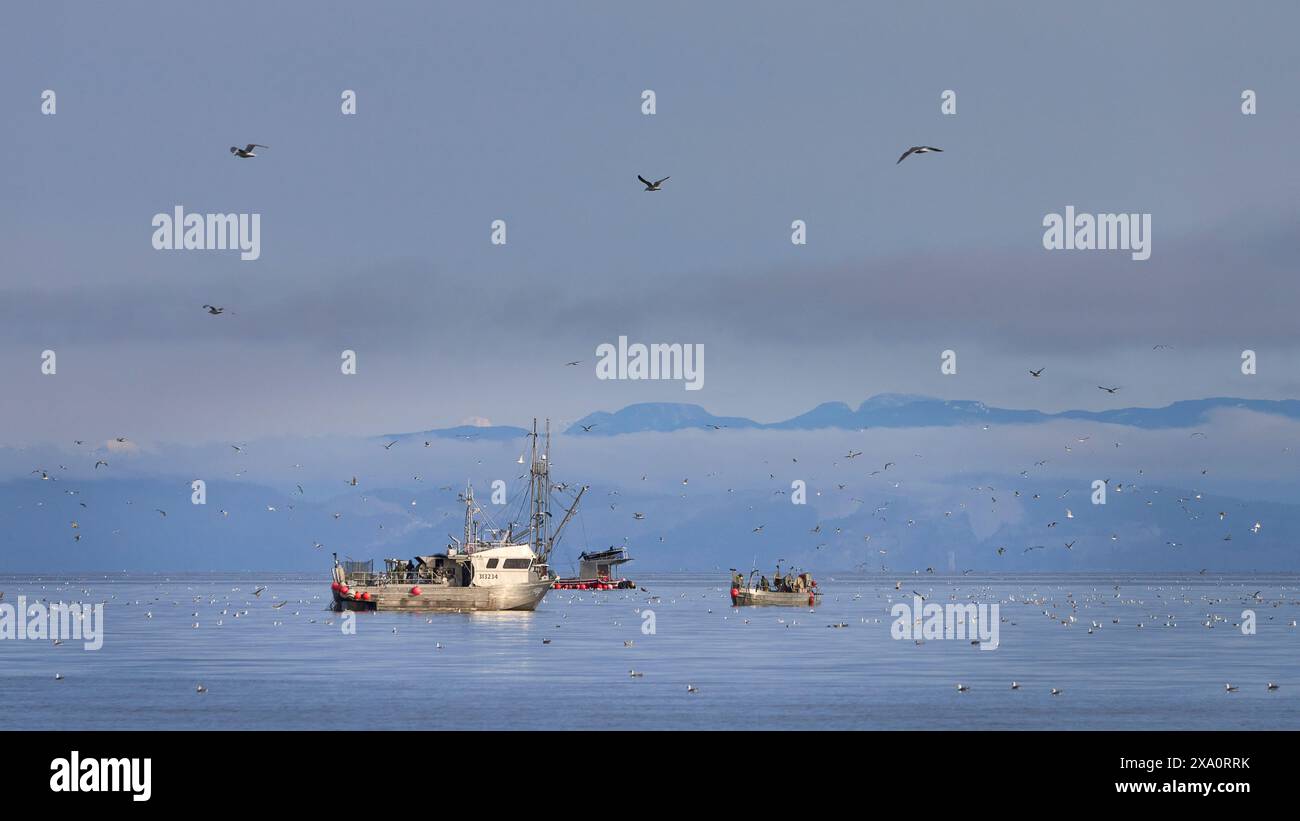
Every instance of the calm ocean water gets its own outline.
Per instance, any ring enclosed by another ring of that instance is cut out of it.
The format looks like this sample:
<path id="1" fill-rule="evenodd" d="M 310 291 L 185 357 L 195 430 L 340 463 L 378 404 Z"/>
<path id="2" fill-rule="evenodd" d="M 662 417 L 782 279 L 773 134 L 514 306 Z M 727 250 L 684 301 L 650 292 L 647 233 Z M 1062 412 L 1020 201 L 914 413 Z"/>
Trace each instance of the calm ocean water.
<path id="1" fill-rule="evenodd" d="M 829 576 L 820 580 L 826 601 L 817 608 L 730 608 L 725 573 L 637 576 L 646 591 L 551 592 L 533 614 L 357 614 L 355 635 L 342 632 L 340 615 L 327 611 L 328 580 L 292 576 L 220 575 L 32 577 L 0 576 L 1 603 L 15 603 L 19 595 L 51 601 L 106 602 L 104 647 L 91 653 L 74 642 L 0 640 L 0 729 L 351 728 L 420 729 L 757 728 L 1300 729 L 1300 627 L 1300 575 L 1210 576 L 1115 576 L 1088 574 L 968 576 Z M 933 602 L 974 601 L 1000 604 L 1000 647 L 988 652 L 961 640 L 908 641 L 891 638 L 890 603 L 911 600 L 914 589 Z M 1247 607 L 1257 614 L 1254 636 L 1234 627 Z M 642 633 L 645 609 L 653 610 L 655 634 Z"/>

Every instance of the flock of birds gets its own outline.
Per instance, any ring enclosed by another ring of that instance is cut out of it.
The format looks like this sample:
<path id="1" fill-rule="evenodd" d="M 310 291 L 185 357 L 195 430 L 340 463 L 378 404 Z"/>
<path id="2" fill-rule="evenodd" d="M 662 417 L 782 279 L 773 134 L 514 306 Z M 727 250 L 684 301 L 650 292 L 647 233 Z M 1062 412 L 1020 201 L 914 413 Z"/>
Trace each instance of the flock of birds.
<path id="1" fill-rule="evenodd" d="M 718 471 L 707 472 L 691 486 L 691 477 L 681 478 L 673 509 L 677 513 L 695 497 L 706 501 L 720 497 L 759 515 L 779 502 L 781 515 L 788 514 L 789 473 L 809 477 L 810 492 L 817 497 L 837 497 L 848 502 L 852 510 L 827 521 L 817 521 L 809 530 L 807 544 L 780 545 L 782 551 L 802 551 L 801 565 L 816 561 L 828 547 L 864 572 L 879 564 L 880 573 L 890 573 L 891 558 L 908 563 L 908 544 L 934 538 L 935 526 L 950 528 L 952 544 L 969 543 L 970 529 L 965 520 L 977 512 L 1007 518 L 998 508 L 1012 502 L 1026 517 L 1040 517 L 1041 537 L 1017 546 L 1006 543 L 990 545 L 995 559 L 1014 550 L 1022 555 L 1051 550 L 1070 551 L 1087 547 L 1076 525 L 1077 509 L 1093 514 L 1087 488 L 1074 488 L 1042 478 L 1050 463 L 1100 445 L 1091 434 L 1079 434 L 1061 442 L 1058 454 L 1047 453 L 1020 468 L 1008 483 L 970 485 L 951 508 L 926 514 L 906 512 L 910 499 L 904 485 L 911 479 L 907 464 L 921 464 L 925 453 L 896 454 L 868 471 L 856 468 L 865 451 L 853 448 L 830 462 L 831 475 L 821 480 L 807 458 L 790 455 L 788 466 L 779 468 L 771 457 L 761 461 L 772 489 L 767 504 L 753 487 L 745 490 L 748 498 L 736 497 L 737 487 L 724 487 Z M 1265 528 L 1263 522 L 1242 514 L 1243 501 L 1220 509 L 1205 507 L 1205 493 L 1197 489 L 1182 491 L 1147 485 L 1146 470 L 1140 467 L 1131 475 L 1103 478 L 1107 494 L 1139 501 L 1147 508 L 1175 508 L 1186 521 L 1219 525 L 1212 538 L 1228 543 L 1235 535 L 1256 536 Z M 463 495 L 454 484 L 439 485 L 442 501 L 435 500 L 433 513 L 412 497 L 400 516 L 374 514 L 379 535 L 389 526 L 408 524 L 418 515 L 426 517 L 441 509 L 442 520 L 463 510 Z M 622 546 L 645 541 L 657 518 L 640 505 L 625 514 L 620 512 L 625 487 L 606 490 L 608 512 L 600 523 L 604 529 L 616 528 L 622 514 L 638 525 L 623 530 Z M 96 478 L 111 471 L 112 451 L 135 447 L 130 439 L 120 435 L 96 448 L 76 439 L 73 451 L 83 453 Z M 327 521 L 341 521 L 345 509 L 363 514 L 372 498 L 355 473 L 342 481 L 356 496 L 350 500 L 335 500 Z M 60 483 L 60 494 L 68 496 L 83 513 L 90 507 L 75 481 L 59 482 L 68 465 L 60 463 L 55 470 L 39 466 L 30 472 L 42 482 Z M 284 494 L 263 504 L 266 513 L 293 513 L 307 494 L 300 480 Z M 74 542 L 81 542 L 87 531 L 79 514 L 67 523 Z M 402 442 L 404 448 L 419 441 L 407 437 L 381 442 L 382 451 L 389 453 Z M 551 490 L 572 497 L 578 488 L 567 483 L 556 483 Z M 761 537 L 768 528 L 762 519 L 749 526 L 750 536 Z M 249 469 L 240 463 L 231 473 L 234 479 L 250 480 Z M 1189 443 L 1204 443 L 1209 436 L 1201 430 L 1188 433 Z M 248 446 L 233 442 L 229 447 L 235 458 L 245 457 Z M 309 543 L 321 551 L 330 540 L 319 533 Z M 912 564 L 911 573 L 935 573 L 933 565 Z M 578 424 L 579 436 L 592 433 L 598 424 Z M 1173 537 L 1163 543 L 1174 551 L 1186 545 Z M 663 491 L 650 491 L 643 502 L 658 498 L 662 508 Z M 671 520 L 657 536 L 661 544 L 674 525 Z M 1046 368 L 1029 369 L 1033 379 L 1043 378 Z M 425 484 L 422 473 L 410 476 L 413 484 Z M 153 508 L 160 520 L 168 517 L 166 508 Z M 1120 542 L 1121 532 L 1111 532 L 1106 541 Z M 232 511 L 223 506 L 216 513 L 225 520 Z M 908 534 L 915 529 L 926 536 L 913 539 Z M 1121 388 L 1098 386 L 1111 395 Z M 40 499 L 35 504 L 42 508 L 53 499 Z M 726 426 L 712 424 L 709 429 L 720 432 Z M 1208 476 L 1211 468 L 1201 467 L 1200 476 Z M 1123 442 L 1112 441 L 1111 448 L 1122 448 Z M 648 474 L 640 474 L 640 483 L 647 483 Z M 521 485 L 526 472 L 514 478 Z M 391 497 L 392 488 L 379 488 Z"/>
<path id="2" fill-rule="evenodd" d="M 1026 487 L 999 488 L 989 485 L 970 488 L 974 495 L 958 503 L 958 512 L 978 504 L 986 504 L 995 510 L 1001 498 L 1010 497 L 1027 503 L 1041 501 L 1041 494 Z M 880 499 L 870 511 L 869 530 L 858 534 L 865 545 L 880 536 L 889 525 L 893 507 L 899 502 L 897 498 Z M 880 477 L 884 480 L 883 489 L 886 495 L 900 487 L 906 474 L 894 460 L 884 461 L 880 468 L 869 473 L 864 478 L 874 480 Z M 1045 532 L 1064 534 L 1065 526 L 1061 521 L 1068 522 L 1076 517 L 1065 497 L 1071 492 L 1067 490 L 1055 498 L 1068 503 L 1049 513 L 1043 525 Z M 1053 546 L 1069 551 L 1079 545 L 1079 538 L 1061 535 L 1052 543 L 1032 543 L 1018 548 L 1023 555 L 1046 550 Z M 1176 503 L 1188 518 L 1194 520 L 1206 515 L 1196 507 L 1202 496 L 1201 492 L 1193 492 L 1175 497 Z M 1111 478 L 1106 480 L 1109 489 L 1115 493 L 1141 494 L 1144 490 L 1138 483 L 1144 480 L 1144 472 L 1140 469 L 1136 476 L 1111 484 Z M 941 148 L 929 145 L 912 145 L 897 158 L 896 166 L 911 157 L 944 152 Z M 268 145 L 251 142 L 242 147 L 230 146 L 230 154 L 239 159 L 257 158 L 257 149 L 269 149 Z M 818 491 L 819 496 L 822 492 L 848 493 L 864 493 L 873 488 L 836 479 L 834 491 Z M 638 174 L 637 178 L 647 192 L 660 191 L 669 176 L 653 179 Z M 1047 456 L 1019 472 L 1019 478 L 1028 484 L 1032 471 L 1042 469 L 1051 459 Z M 1063 444 L 1067 454 L 1087 446 L 1090 436 L 1084 436 Z M 202 308 L 211 316 L 220 316 L 232 313 L 224 307 L 205 303 Z M 94 466 L 95 471 L 109 468 L 108 454 L 96 451 Z M 70 522 L 74 541 L 82 541 L 83 529 L 78 519 Z M 888 547 L 877 547 L 882 572 L 890 572 L 884 559 L 888 554 Z M 47 468 L 38 468 L 32 471 L 46 481 L 58 478 Z M 1120 386 L 1097 385 L 1098 390 L 1114 396 L 1121 390 Z M 1043 378 L 1046 367 L 1030 368 L 1028 373 L 1035 380 Z M 632 521 L 645 522 L 648 518 L 645 510 L 632 511 Z M 1160 491 L 1153 488 L 1145 500 L 1148 506 L 1155 504 Z M 855 494 L 850 499 L 862 509 L 872 503 Z M 1261 522 L 1256 521 L 1248 526 L 1246 533 L 1258 534 L 1263 526 Z M 1001 557 L 1013 548 L 1007 545 L 997 545 L 994 554 Z M 862 451 L 851 450 L 844 458 L 845 463 L 863 455 Z M 918 523 L 915 517 L 906 517 L 902 526 L 909 528 L 916 527 Z M 845 536 L 845 524 L 834 526 L 833 536 Z M 752 534 L 762 534 L 766 525 L 760 522 L 751 528 Z M 580 429 L 585 433 L 590 433 L 597 428 L 597 424 L 583 424 Z M 817 540 L 813 547 L 814 551 L 819 551 L 828 546 L 828 542 Z M 811 530 L 811 535 L 818 536 L 823 532 L 823 525 L 819 523 Z M 1228 517 L 1228 511 L 1219 510 L 1216 517 L 1222 522 Z M 266 512 L 276 512 L 280 508 L 275 504 L 267 503 Z M 1183 547 L 1179 541 L 1170 540 L 1165 543 L 1172 548 Z M 1222 541 L 1231 541 L 1234 535 L 1229 531 L 1221 535 Z M 311 544 L 318 549 L 323 548 L 324 542 L 314 538 Z M 346 483 L 353 488 L 358 486 L 358 478 L 354 476 Z M 611 498 L 609 510 L 616 511 L 619 503 Z M 583 360 L 575 360 L 564 363 L 570 367 L 580 365 Z M 949 519 L 954 516 L 954 510 L 943 511 L 943 517 Z M 710 428 L 716 431 L 724 430 L 725 425 L 711 424 Z M 305 495 L 301 484 L 296 484 L 297 496 Z M 775 489 L 772 494 L 785 496 L 786 489 Z M 159 516 L 165 518 L 168 513 L 162 509 L 155 509 Z M 335 511 L 332 516 L 336 521 L 341 518 L 342 513 Z M 231 513 L 223 508 L 219 514 L 225 518 Z M 453 492 L 451 486 L 445 486 L 441 489 L 449 494 Z M 1111 534 L 1110 541 L 1119 541 L 1119 534 Z M 389 451 L 397 442 L 389 442 L 384 447 Z M 1156 350 L 1168 349 L 1168 345 L 1155 345 Z M 236 478 L 243 478 L 243 470 L 235 472 Z M 610 490 L 610 497 L 616 497 L 620 491 Z M 232 445 L 236 453 L 243 452 L 240 446 Z M 771 480 L 778 481 L 774 470 L 769 476 Z M 294 509 L 294 503 L 285 505 L 290 512 Z M 69 495 L 77 495 L 77 490 L 66 490 Z M 866 567 L 866 562 L 858 561 L 858 567 Z M 681 485 L 687 486 L 690 479 L 683 479 Z M 126 438 L 118 438 L 117 443 L 126 443 Z M 926 567 L 926 572 L 933 572 L 933 567 Z M 791 461 L 797 464 L 798 458 L 793 456 Z M 750 511 L 755 510 L 757 506 L 750 504 Z M 913 458 L 922 458 L 920 454 L 913 454 Z M 728 488 L 726 493 L 733 493 L 734 489 Z M 1118 448 L 1121 443 L 1115 441 L 1114 446 Z M 1208 472 L 1207 468 L 1201 471 L 1203 475 Z M 680 497 L 687 498 L 684 491 Z M 80 506 L 86 507 L 84 500 Z M 418 474 L 414 479 L 420 481 Z M 410 506 L 417 504 L 412 500 Z"/>
<path id="3" fill-rule="evenodd" d="M 868 471 L 853 470 L 864 450 L 850 448 L 843 456 L 831 461 L 832 476 L 809 480 L 810 494 L 847 497 L 855 511 L 828 521 L 818 521 L 810 528 L 807 546 L 783 544 L 780 550 L 803 550 L 802 564 L 811 561 L 825 548 L 837 548 L 843 556 L 861 556 L 861 547 L 870 546 L 883 574 L 892 572 L 887 560 L 891 555 L 906 561 L 908 543 L 935 537 L 933 528 L 917 539 L 908 539 L 905 534 L 923 524 L 951 524 L 942 541 L 954 544 L 969 543 L 970 529 L 964 520 L 979 509 L 1001 519 L 999 507 L 1013 502 L 1028 517 L 1040 517 L 1041 537 L 1017 546 L 1001 543 L 990 546 L 995 558 L 1013 551 L 1023 556 L 1054 549 L 1066 552 L 1085 547 L 1076 521 L 1086 517 L 1075 510 L 1093 512 L 1088 488 L 1072 488 L 1065 482 L 1041 478 L 1056 459 L 1070 459 L 1102 444 L 1085 432 L 1061 441 L 1058 454 L 1045 453 L 1031 464 L 1020 465 L 1008 485 L 990 483 L 971 486 L 952 508 L 936 510 L 926 521 L 917 520 L 922 514 L 896 513 L 910 501 L 904 485 L 913 478 L 904 463 L 922 463 L 924 453 L 899 454 Z M 1245 502 L 1224 503 L 1222 508 L 1205 508 L 1206 492 L 1195 488 L 1182 491 L 1148 484 L 1147 469 L 1139 467 L 1130 475 L 1103 477 L 1106 494 L 1140 502 L 1145 508 L 1175 509 L 1185 522 L 1220 525 L 1210 536 L 1198 538 L 1198 543 L 1233 542 L 1234 534 L 1256 536 L 1265 528 L 1262 522 L 1244 514 Z M 780 514 L 788 512 L 789 470 L 777 467 L 772 459 L 763 460 L 772 499 L 781 505 Z M 715 483 L 706 489 L 683 477 L 678 502 L 689 500 L 688 488 L 715 496 L 725 491 Z M 807 477 L 809 459 L 791 455 L 788 464 L 801 466 L 792 472 Z M 609 511 L 618 510 L 621 490 L 609 490 Z M 751 514 L 773 509 L 757 499 L 746 505 Z M 761 519 L 749 528 L 751 536 L 762 536 L 769 528 Z M 1191 443 L 1206 442 L 1209 434 L 1194 430 L 1187 435 Z M 853 563 L 858 570 L 870 570 L 876 562 L 858 557 Z M 1167 538 L 1163 544 L 1174 551 L 1185 547 L 1186 542 Z M 1107 543 L 1121 542 L 1122 534 L 1117 529 L 1104 537 Z M 911 573 L 936 573 L 932 565 L 916 565 Z M 646 512 L 638 509 L 630 514 L 635 522 L 647 521 Z M 1097 386 L 1110 396 L 1122 389 L 1117 386 Z M 1046 368 L 1029 369 L 1032 378 L 1042 378 Z M 597 425 L 580 424 L 582 433 L 590 433 Z M 1202 478 L 1212 473 L 1208 465 L 1198 471 Z M 717 471 L 704 475 L 705 481 L 719 478 Z M 1123 447 L 1123 441 L 1110 441 L 1113 450 Z M 710 424 L 706 427 L 717 432 L 727 426 Z M 624 545 L 637 537 L 635 533 L 624 537 Z M 726 494 L 736 494 L 735 487 L 725 487 Z"/>

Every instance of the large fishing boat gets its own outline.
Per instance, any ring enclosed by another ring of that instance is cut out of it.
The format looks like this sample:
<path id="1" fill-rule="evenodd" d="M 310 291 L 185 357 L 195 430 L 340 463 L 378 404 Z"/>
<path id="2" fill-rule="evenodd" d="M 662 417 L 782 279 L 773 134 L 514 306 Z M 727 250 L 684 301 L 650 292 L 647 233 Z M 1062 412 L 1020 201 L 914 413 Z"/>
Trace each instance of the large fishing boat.
<path id="1" fill-rule="evenodd" d="M 534 610 L 558 577 L 549 568 L 549 558 L 587 487 L 580 487 L 557 527 L 551 529 L 551 491 L 569 487 L 550 485 L 550 433 L 548 420 L 543 445 L 534 419 L 529 491 L 527 496 L 528 526 L 518 534 L 513 523 L 504 529 L 487 527 L 480 519 L 485 511 L 475 503 L 472 486 L 461 497 L 465 507 L 464 540 L 453 537 L 445 552 L 406 560 L 388 558 L 382 571 L 376 572 L 372 562 L 340 561 L 335 553 L 332 588 L 334 610 L 427 611 L 479 611 Z"/>

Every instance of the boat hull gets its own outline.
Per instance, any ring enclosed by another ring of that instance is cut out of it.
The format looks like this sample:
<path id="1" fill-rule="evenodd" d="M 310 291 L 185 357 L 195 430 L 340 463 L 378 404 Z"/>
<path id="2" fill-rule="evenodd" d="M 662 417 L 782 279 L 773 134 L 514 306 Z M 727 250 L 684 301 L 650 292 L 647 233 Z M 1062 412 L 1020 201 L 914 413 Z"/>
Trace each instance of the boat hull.
<path id="1" fill-rule="evenodd" d="M 554 581 L 553 588 L 559 590 L 614 590 L 635 589 L 636 583 L 627 579 L 620 579 L 614 580 L 594 578 L 587 579 L 577 578 L 561 578 Z"/>
<path id="2" fill-rule="evenodd" d="M 782 592 L 755 590 L 732 590 L 732 606 L 789 606 L 814 607 L 819 602 L 821 594 L 815 591 L 793 592 Z"/>
<path id="3" fill-rule="evenodd" d="M 412 594 L 412 587 L 403 585 L 390 585 L 349 587 L 349 594 L 333 593 L 333 609 L 343 611 L 440 612 L 503 611 L 534 611 L 551 587 L 552 581 L 546 580 L 524 585 L 445 587 L 432 585 L 421 587 L 419 595 Z"/>

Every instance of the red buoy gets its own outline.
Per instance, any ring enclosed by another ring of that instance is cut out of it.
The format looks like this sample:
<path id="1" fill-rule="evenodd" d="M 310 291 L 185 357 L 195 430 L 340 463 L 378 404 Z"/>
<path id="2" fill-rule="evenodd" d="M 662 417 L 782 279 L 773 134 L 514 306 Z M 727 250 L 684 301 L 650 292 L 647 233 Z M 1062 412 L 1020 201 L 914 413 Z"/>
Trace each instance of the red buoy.
<path id="1" fill-rule="evenodd" d="M 417 585 L 418 586 L 413 586 L 410 590 L 410 594 L 413 596 L 419 596 L 422 592 L 421 588 Z"/>
<path id="2" fill-rule="evenodd" d="M 346 596 L 349 592 L 349 587 L 345 584 L 339 584 L 337 591 Z"/>
<path id="3" fill-rule="evenodd" d="M 361 594 L 360 598 L 364 601 L 370 601 L 372 597 L 370 592 L 366 591 Z"/>
<path id="4" fill-rule="evenodd" d="M 336 592 L 340 590 L 340 584 L 336 581 L 331 584 L 331 589 Z"/>

